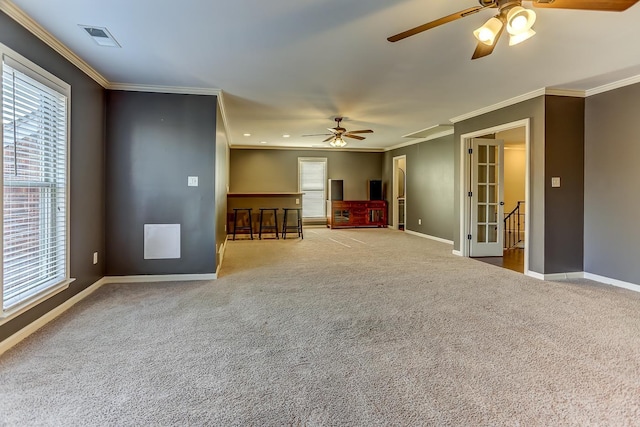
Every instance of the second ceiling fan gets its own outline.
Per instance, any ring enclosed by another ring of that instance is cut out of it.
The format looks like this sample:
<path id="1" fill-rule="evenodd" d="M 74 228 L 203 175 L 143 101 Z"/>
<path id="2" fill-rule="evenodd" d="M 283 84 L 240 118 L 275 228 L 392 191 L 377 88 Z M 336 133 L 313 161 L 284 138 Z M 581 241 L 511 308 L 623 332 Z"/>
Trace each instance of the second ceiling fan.
<path id="1" fill-rule="evenodd" d="M 473 32 L 478 42 L 476 49 L 471 59 L 480 58 L 491 54 L 505 27 L 510 35 L 509 45 L 514 45 L 526 40 L 535 34 L 532 28 L 535 21 L 536 15 L 533 10 L 522 7 L 522 0 L 479 0 L 480 6 L 472 7 L 446 16 L 392 36 L 386 39 L 392 43 L 444 24 L 471 15 L 488 8 L 498 8 L 498 13 L 487 21 L 484 25 Z M 622 12 L 636 3 L 640 0 L 531 0 L 534 6 L 540 8 L 548 8 Z"/>
<path id="2" fill-rule="evenodd" d="M 335 128 L 326 128 L 332 133 L 305 135 L 302 136 L 330 136 L 322 142 L 328 142 L 333 147 L 340 148 L 348 145 L 344 138 L 350 138 L 358 140 L 363 140 L 366 138 L 356 134 L 369 133 L 373 133 L 373 131 L 369 129 L 348 131 L 340 125 L 344 117 L 334 117 L 337 124 Z"/>

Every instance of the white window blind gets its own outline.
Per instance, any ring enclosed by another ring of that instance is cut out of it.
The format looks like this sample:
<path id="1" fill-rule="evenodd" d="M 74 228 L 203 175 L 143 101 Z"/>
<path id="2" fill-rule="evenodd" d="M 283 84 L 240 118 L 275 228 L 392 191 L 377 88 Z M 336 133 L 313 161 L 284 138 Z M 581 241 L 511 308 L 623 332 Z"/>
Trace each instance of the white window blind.
<path id="1" fill-rule="evenodd" d="M 2 69 L 3 174 L 3 231 L 2 248 L 3 268 L 2 273 L 3 311 L 17 306 L 53 288 L 68 279 L 67 260 L 67 96 L 43 83 L 47 78 L 35 79 L 17 69 L 9 58 L 3 56 Z"/>
<path id="2" fill-rule="evenodd" d="M 302 197 L 302 214 L 303 218 L 326 218 L 326 190 L 327 176 L 326 169 L 327 163 L 326 158 L 299 158 L 299 190 L 304 193 Z"/>

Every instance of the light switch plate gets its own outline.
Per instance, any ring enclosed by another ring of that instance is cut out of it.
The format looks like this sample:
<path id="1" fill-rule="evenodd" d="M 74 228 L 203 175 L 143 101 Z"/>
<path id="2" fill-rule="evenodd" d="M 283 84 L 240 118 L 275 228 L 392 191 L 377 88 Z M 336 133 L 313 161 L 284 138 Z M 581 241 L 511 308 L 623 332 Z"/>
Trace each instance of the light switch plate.
<path id="1" fill-rule="evenodd" d="M 555 188 L 560 187 L 560 177 L 552 177 L 551 180 L 551 186 Z"/>
<path id="2" fill-rule="evenodd" d="M 188 186 L 197 187 L 198 185 L 198 176 L 189 176 L 188 179 Z"/>

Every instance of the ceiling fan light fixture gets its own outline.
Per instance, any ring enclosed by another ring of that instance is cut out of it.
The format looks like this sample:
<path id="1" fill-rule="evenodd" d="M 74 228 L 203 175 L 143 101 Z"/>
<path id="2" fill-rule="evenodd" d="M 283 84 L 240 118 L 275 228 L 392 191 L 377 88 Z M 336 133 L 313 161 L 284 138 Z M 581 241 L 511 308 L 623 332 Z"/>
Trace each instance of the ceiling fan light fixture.
<path id="1" fill-rule="evenodd" d="M 510 35 L 509 42 L 509 46 L 513 46 L 522 42 L 530 38 L 537 33 L 533 30 L 531 29 L 527 31 L 516 35 Z"/>
<path id="2" fill-rule="evenodd" d="M 536 19 L 536 13 L 532 10 L 523 8 L 522 6 L 515 6 L 508 11 L 507 16 L 507 31 L 512 36 L 516 36 L 530 31 Z"/>
<path id="3" fill-rule="evenodd" d="M 492 17 L 481 27 L 475 30 L 473 33 L 476 39 L 480 42 L 486 45 L 490 46 L 494 44 L 497 36 L 500 32 L 504 24 L 500 19 L 496 17 Z"/>
<path id="4" fill-rule="evenodd" d="M 334 140 L 330 142 L 330 145 L 333 147 L 339 148 L 343 147 L 347 145 L 347 142 L 342 139 L 342 138 L 338 136 Z"/>

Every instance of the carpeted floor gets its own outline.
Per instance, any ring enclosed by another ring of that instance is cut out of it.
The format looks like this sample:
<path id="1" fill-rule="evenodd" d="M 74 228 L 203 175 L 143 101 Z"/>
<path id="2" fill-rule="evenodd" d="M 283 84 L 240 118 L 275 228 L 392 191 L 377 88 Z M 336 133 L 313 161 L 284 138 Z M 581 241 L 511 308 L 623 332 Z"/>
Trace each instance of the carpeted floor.
<path id="1" fill-rule="evenodd" d="M 458 425 L 462 426 L 505 425 L 539 426 L 560 425 L 640 425 L 640 294 L 583 280 L 560 283 L 543 282 L 498 267 L 451 255 L 451 246 L 390 230 L 305 229 L 305 240 L 229 242 L 220 280 L 208 282 L 107 285 L 0 358 L 0 420 L 2 425 L 117 425 L 310 425 Z"/>

